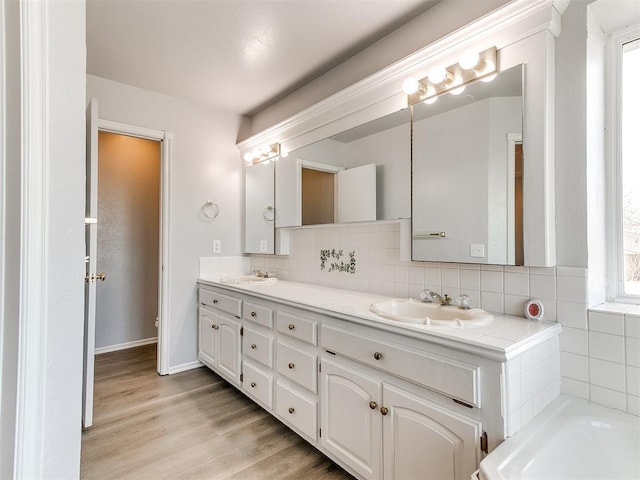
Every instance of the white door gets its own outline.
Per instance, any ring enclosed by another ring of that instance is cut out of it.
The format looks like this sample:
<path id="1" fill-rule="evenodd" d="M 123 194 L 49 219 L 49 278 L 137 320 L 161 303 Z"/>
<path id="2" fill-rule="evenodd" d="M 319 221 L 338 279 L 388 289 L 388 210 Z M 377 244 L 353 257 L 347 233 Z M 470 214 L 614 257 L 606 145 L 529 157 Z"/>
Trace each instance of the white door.
<path id="1" fill-rule="evenodd" d="M 338 223 L 365 221 L 376 221 L 376 164 L 368 164 L 363 166 L 348 169 L 338 172 L 337 189 L 338 187 L 337 200 L 337 219 Z"/>
<path id="2" fill-rule="evenodd" d="M 86 170 L 86 183 L 85 240 L 86 256 L 85 311 L 84 354 L 83 403 L 83 428 L 91 427 L 93 420 L 93 406 L 95 339 L 96 292 L 97 240 L 97 188 L 98 174 L 97 170 L 98 148 L 98 99 L 91 99 L 87 112 L 86 137 L 87 147 Z"/>
<path id="3" fill-rule="evenodd" d="M 467 480 L 478 466 L 481 425 L 478 421 L 465 417 L 434 403 L 411 394 L 388 384 L 383 384 L 383 406 L 385 413 L 383 422 L 384 466 L 384 479 L 394 480 L 418 478 L 428 480 Z"/>
<path id="4" fill-rule="evenodd" d="M 375 379 L 349 367 L 337 364 L 323 358 L 321 376 L 321 443 L 324 448 L 346 463 L 361 477 L 368 480 L 381 478 L 382 462 L 382 418 L 379 408 L 381 396 L 381 383 Z"/>
<path id="5" fill-rule="evenodd" d="M 275 166 L 275 202 L 277 214 L 275 228 L 284 227 L 292 227 L 302 225 L 302 160 L 291 156 L 283 158 L 280 158 Z"/>

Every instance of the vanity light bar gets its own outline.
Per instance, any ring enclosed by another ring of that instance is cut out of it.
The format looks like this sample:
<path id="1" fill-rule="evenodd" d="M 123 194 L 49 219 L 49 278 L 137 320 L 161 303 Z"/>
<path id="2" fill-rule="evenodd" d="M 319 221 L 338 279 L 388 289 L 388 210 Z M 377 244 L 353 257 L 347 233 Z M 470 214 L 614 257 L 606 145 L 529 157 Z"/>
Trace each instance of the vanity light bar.
<path id="1" fill-rule="evenodd" d="M 270 145 L 255 149 L 244 153 L 243 157 L 246 162 L 254 165 L 260 163 L 267 162 L 271 160 L 277 160 L 280 156 L 285 157 L 287 156 L 287 152 L 283 150 L 278 142 Z"/>
<path id="2" fill-rule="evenodd" d="M 448 92 L 454 94 L 461 94 L 467 84 L 480 80 L 490 81 L 496 74 L 498 70 L 497 59 L 497 50 L 495 46 L 481 52 L 465 51 L 462 55 L 459 62 L 444 68 L 437 66 L 431 69 L 428 76 L 419 80 L 407 79 L 403 85 L 403 89 L 407 96 L 408 107 L 420 102 L 433 103 L 441 95 Z"/>

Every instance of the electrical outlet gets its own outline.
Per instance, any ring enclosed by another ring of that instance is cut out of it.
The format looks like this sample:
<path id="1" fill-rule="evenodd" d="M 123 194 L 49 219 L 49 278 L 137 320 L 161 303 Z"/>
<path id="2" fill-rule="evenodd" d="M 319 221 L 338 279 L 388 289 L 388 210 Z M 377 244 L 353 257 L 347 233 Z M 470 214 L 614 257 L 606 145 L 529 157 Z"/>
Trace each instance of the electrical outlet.
<path id="1" fill-rule="evenodd" d="M 470 247 L 470 256 L 472 257 L 481 258 L 485 257 L 485 248 L 484 244 L 471 244 Z"/>
<path id="2" fill-rule="evenodd" d="M 221 253 L 221 240 L 213 240 L 213 252 L 214 254 L 219 253 Z"/>
<path id="3" fill-rule="evenodd" d="M 268 248 L 268 244 L 267 240 L 261 240 L 260 243 L 260 252 L 262 253 L 266 253 Z"/>

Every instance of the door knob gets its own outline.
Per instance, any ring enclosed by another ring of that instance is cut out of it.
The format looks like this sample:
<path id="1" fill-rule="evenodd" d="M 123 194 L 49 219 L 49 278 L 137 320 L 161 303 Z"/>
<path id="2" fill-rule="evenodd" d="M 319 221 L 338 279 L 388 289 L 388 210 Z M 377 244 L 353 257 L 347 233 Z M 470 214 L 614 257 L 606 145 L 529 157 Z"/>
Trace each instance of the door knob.
<path id="1" fill-rule="evenodd" d="M 97 273 L 95 279 L 96 277 L 96 280 L 104 281 L 106 278 L 106 273 L 104 272 L 99 272 L 101 273 Z"/>

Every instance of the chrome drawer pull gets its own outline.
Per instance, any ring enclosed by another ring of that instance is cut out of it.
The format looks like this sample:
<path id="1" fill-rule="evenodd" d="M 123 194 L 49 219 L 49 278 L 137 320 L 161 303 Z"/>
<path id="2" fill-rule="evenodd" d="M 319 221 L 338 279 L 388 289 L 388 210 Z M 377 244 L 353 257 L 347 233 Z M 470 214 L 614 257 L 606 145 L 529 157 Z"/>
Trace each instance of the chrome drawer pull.
<path id="1" fill-rule="evenodd" d="M 375 352 L 373 355 L 375 360 L 380 360 L 382 358 L 382 354 L 379 352 Z"/>
<path id="2" fill-rule="evenodd" d="M 257 345 L 256 344 L 252 344 L 250 345 L 251 349 L 256 349 L 257 347 Z"/>
<path id="3" fill-rule="evenodd" d="M 288 327 L 289 330 L 293 330 L 295 329 L 295 325 L 293 324 L 289 324 Z"/>
<path id="4" fill-rule="evenodd" d="M 213 299 L 212 303 L 215 304 L 219 303 L 218 302 L 218 300 L 217 299 Z"/>
<path id="5" fill-rule="evenodd" d="M 289 369 L 293 369 L 295 367 L 294 363 L 289 363 L 288 366 Z"/>
<path id="6" fill-rule="evenodd" d="M 252 316 L 250 317 L 256 317 L 257 315 L 258 314 L 254 311 L 252 311 L 250 315 Z"/>
<path id="7" fill-rule="evenodd" d="M 255 382 L 251 382 L 250 386 L 253 388 L 257 387 L 256 386 L 256 383 Z"/>
<path id="8" fill-rule="evenodd" d="M 295 412 L 295 409 L 292 407 L 289 407 L 288 411 L 291 415 L 292 414 Z"/>

